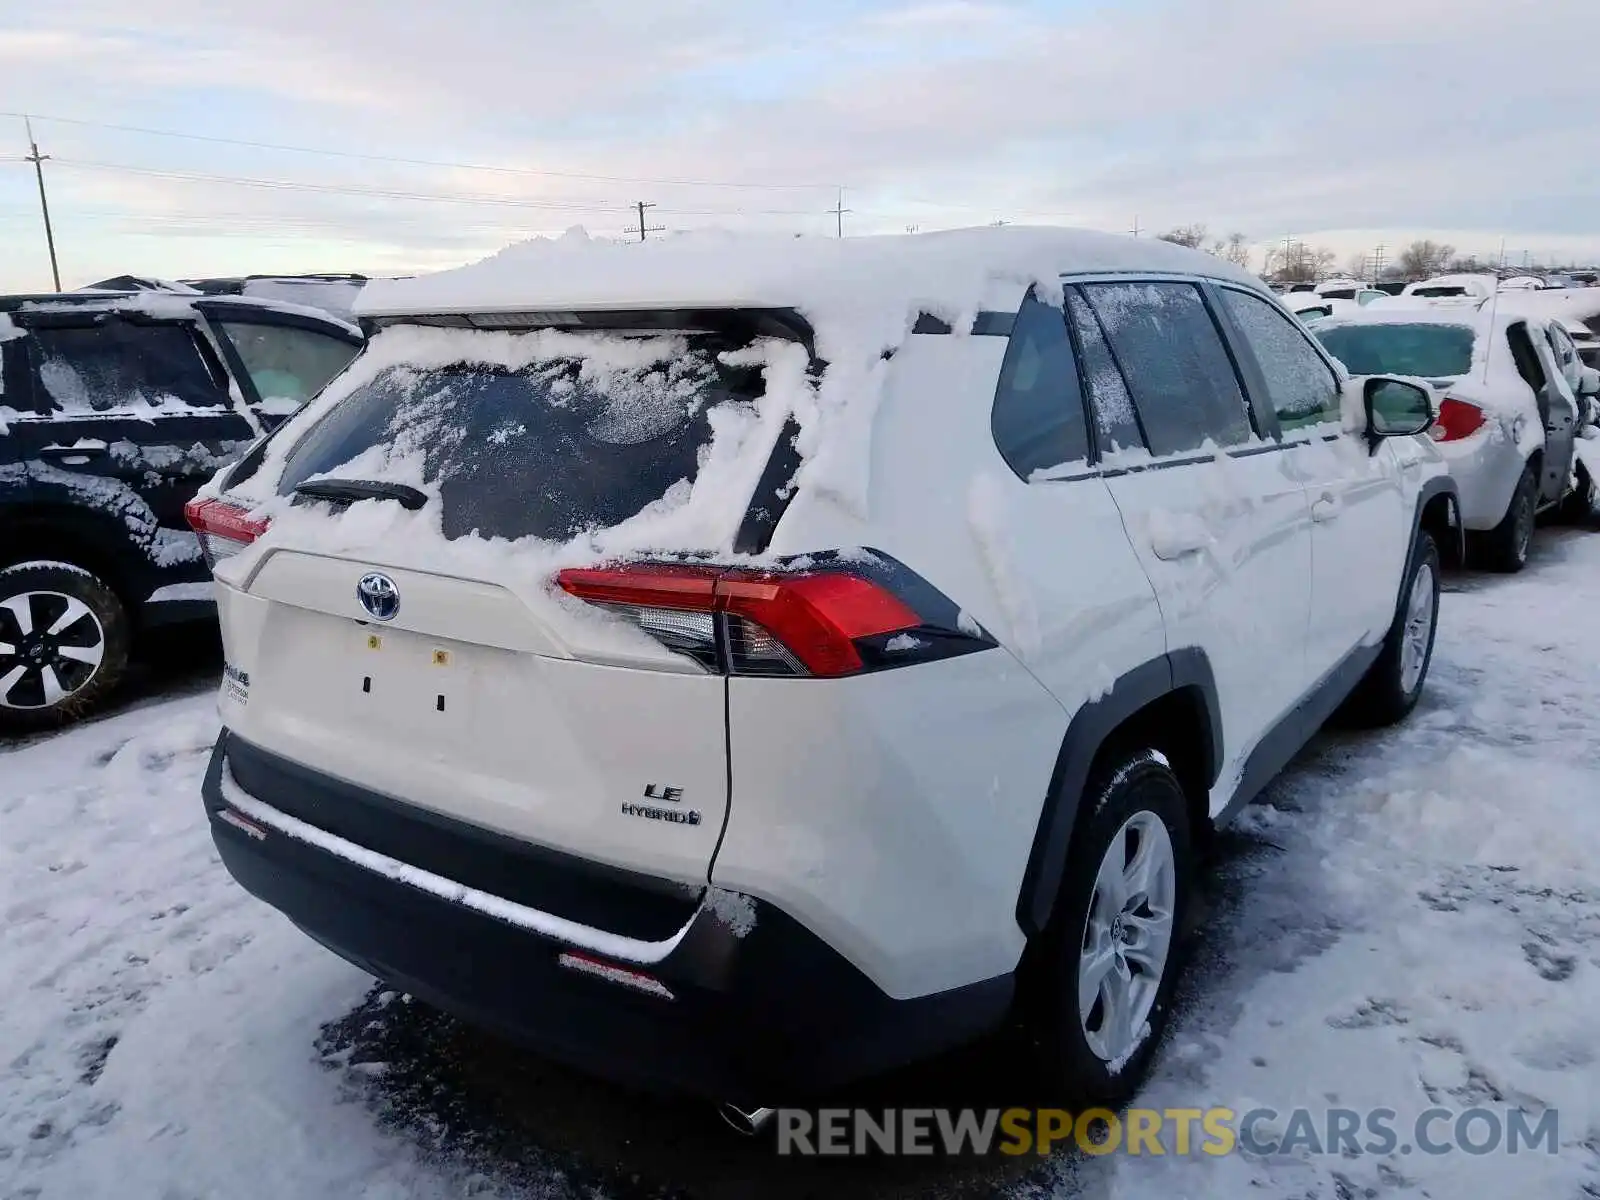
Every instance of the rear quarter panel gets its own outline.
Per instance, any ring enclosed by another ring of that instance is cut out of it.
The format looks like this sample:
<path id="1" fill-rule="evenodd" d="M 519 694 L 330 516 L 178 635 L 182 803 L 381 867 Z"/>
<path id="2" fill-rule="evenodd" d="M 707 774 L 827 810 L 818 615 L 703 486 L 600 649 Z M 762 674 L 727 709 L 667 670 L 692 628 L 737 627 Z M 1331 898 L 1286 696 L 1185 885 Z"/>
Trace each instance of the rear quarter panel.
<path id="1" fill-rule="evenodd" d="M 713 882 L 771 900 L 835 945 L 890 994 L 902 998 L 958 986 L 1014 969 L 1025 940 L 1015 919 L 1022 878 L 1071 714 L 1126 671 L 1166 651 L 1159 610 L 1102 479 L 1086 468 L 1075 481 L 1025 483 L 1012 472 L 993 445 L 991 410 L 1006 338 L 954 335 L 912 335 L 893 358 L 866 449 L 865 509 L 852 508 L 829 490 L 803 487 L 777 529 L 772 549 L 785 555 L 865 545 L 887 552 L 935 585 L 1001 641 L 998 650 L 838 682 L 734 679 L 730 687 L 730 756 L 733 780 L 728 828 L 713 870 Z"/>

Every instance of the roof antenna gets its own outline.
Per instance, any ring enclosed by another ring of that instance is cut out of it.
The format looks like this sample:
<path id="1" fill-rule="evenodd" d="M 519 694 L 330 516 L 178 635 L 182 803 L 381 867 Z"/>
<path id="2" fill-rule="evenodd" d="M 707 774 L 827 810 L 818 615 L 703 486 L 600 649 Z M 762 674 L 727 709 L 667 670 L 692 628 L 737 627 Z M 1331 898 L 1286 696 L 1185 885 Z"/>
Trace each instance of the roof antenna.
<path id="1" fill-rule="evenodd" d="M 1495 288 L 1490 300 L 1490 317 L 1488 343 L 1485 355 L 1483 381 L 1486 386 L 1489 381 L 1490 362 L 1495 344 L 1495 326 L 1498 298 L 1500 290 L 1500 273 L 1504 270 L 1506 241 L 1503 235 L 1501 240 Z"/>

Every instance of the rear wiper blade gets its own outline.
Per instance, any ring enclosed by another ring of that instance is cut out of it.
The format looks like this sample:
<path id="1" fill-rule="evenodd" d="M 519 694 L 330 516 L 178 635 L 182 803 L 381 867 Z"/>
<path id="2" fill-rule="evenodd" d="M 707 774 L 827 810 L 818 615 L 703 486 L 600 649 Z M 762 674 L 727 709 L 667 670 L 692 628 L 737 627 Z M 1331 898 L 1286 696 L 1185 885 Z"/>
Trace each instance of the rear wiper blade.
<path id="1" fill-rule="evenodd" d="M 410 511 L 420 510 L 429 499 L 425 493 L 408 485 L 376 480 L 322 478 L 303 482 L 294 488 L 295 494 L 317 499 L 352 502 L 369 499 L 394 500 Z"/>

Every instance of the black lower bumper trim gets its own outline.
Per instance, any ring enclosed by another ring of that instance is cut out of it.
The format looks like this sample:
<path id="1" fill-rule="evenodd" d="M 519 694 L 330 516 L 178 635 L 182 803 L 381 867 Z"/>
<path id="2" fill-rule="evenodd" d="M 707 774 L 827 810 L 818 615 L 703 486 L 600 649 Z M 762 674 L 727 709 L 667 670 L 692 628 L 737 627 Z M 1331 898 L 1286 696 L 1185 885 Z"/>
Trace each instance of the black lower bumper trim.
<path id="1" fill-rule="evenodd" d="M 675 996 L 669 1000 L 562 967 L 560 943 L 362 868 L 339 856 L 269 829 L 262 838 L 218 816 L 230 811 L 220 789 L 230 739 L 224 730 L 203 785 L 214 838 L 226 867 L 245 888 L 281 911 L 320 943 L 386 982 L 579 1069 L 639 1086 L 755 1106 L 800 1100 L 967 1042 L 999 1026 L 1010 1009 L 1014 983 L 1009 975 L 918 999 L 893 1000 L 816 936 L 771 905 L 754 900 L 754 923 L 742 935 L 708 909 L 700 910 L 672 952 L 653 966 L 619 964 L 657 977 Z M 278 808 L 277 797 L 259 794 L 260 802 Z"/>

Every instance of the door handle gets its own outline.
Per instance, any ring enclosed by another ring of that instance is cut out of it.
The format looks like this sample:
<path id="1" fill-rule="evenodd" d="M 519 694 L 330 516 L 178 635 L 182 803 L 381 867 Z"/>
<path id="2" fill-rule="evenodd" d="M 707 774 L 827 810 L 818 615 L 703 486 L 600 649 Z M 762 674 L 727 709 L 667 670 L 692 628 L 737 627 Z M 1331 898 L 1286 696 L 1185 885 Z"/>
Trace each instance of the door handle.
<path id="1" fill-rule="evenodd" d="M 1313 503 L 1311 507 L 1311 517 L 1314 522 L 1323 523 L 1335 520 L 1339 515 L 1341 508 L 1338 500 L 1334 497 L 1325 495 Z"/>
<path id="2" fill-rule="evenodd" d="M 54 444 L 42 447 L 36 453 L 42 458 L 59 461 L 72 465 L 79 465 L 105 456 L 109 453 L 103 444 L 75 446 Z"/>

